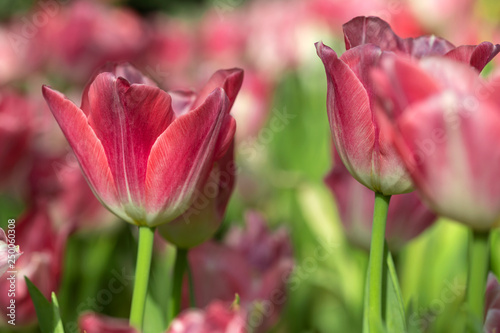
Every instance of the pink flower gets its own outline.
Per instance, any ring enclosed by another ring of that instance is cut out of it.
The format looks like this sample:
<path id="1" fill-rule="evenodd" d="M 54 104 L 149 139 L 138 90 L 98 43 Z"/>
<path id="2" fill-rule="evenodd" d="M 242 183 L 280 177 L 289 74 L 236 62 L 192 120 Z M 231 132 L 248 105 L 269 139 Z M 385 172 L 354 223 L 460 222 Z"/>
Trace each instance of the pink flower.
<path id="1" fill-rule="evenodd" d="M 353 178 L 343 164 L 338 155 L 334 150 L 334 167 L 326 177 L 325 182 L 335 198 L 341 221 L 348 239 L 356 245 L 369 251 L 370 244 L 374 204 L 374 193 Z M 396 251 L 409 241 L 431 226 L 436 219 L 436 215 L 423 204 L 415 192 L 392 196 L 387 218 L 386 239 L 391 250 Z"/>
<path id="2" fill-rule="evenodd" d="M 30 101 L 17 93 L 12 91 L 4 90 L 0 92 L 0 183 L 7 183 L 14 173 L 19 170 L 20 163 L 25 156 L 30 144 L 34 130 L 33 120 L 34 112 L 34 107 Z"/>
<path id="3" fill-rule="evenodd" d="M 43 94 L 62 130 L 69 142 L 94 193 L 107 208 L 125 221 L 139 225 L 155 226 L 172 221 L 184 212 L 192 203 L 197 192 L 208 178 L 215 162 L 226 153 L 233 139 L 235 128 L 235 121 L 229 114 L 231 103 L 227 96 L 236 96 L 242 80 L 242 71 L 237 69 L 217 71 L 198 96 L 191 93 L 177 92 L 170 94 L 156 87 L 154 83 L 130 65 L 120 65 L 98 74 L 84 91 L 80 109 L 62 94 L 44 85 Z"/>
<path id="4" fill-rule="evenodd" d="M 15 238 L 8 239 L 6 235 L 4 230 L 0 227 L 0 277 L 8 270 L 12 260 L 16 261 L 22 254 L 18 246 L 15 245 Z"/>
<path id="5" fill-rule="evenodd" d="M 45 205 L 41 204 L 27 211 L 15 224 L 15 241 L 23 251 L 23 255 L 19 258 L 15 264 L 16 277 L 15 281 L 16 287 L 15 297 L 16 311 L 16 325 L 23 326 L 33 323 L 36 319 L 35 310 L 24 279 L 25 275 L 33 282 L 45 297 L 49 298 L 52 291 L 56 292 L 60 286 L 64 251 L 68 233 L 68 228 L 64 228 L 59 231 L 55 231 Z M 2 318 L 7 318 L 7 307 L 10 303 L 11 297 L 8 297 L 8 291 L 11 282 L 3 277 L 0 281 L 0 306 L 2 310 Z"/>
<path id="6" fill-rule="evenodd" d="M 230 308 L 230 304 L 219 301 L 214 301 L 208 305 L 204 310 L 194 309 L 190 309 L 183 312 L 175 319 L 172 322 L 166 333 L 245 333 L 245 314 L 243 310 L 239 309 Z"/>
<path id="7" fill-rule="evenodd" d="M 240 296 L 241 304 L 248 312 L 257 311 L 261 302 L 271 302 L 273 306 L 273 312 L 263 314 L 259 312 L 256 316 L 262 315 L 262 321 L 249 323 L 260 332 L 272 326 L 277 320 L 286 298 L 286 289 L 285 284 L 286 278 L 293 268 L 292 250 L 289 237 L 285 229 L 280 229 L 271 234 L 264 220 L 258 213 L 250 212 L 246 216 L 246 229 L 234 227 L 229 231 L 223 244 L 208 242 L 191 250 L 188 255 L 189 261 L 193 276 L 196 305 L 200 307 L 206 306 L 215 299 L 230 302 L 234 299 L 236 293 Z M 183 303 L 187 305 L 187 296 Z"/>
<path id="8" fill-rule="evenodd" d="M 476 230 L 488 230 L 500 225 L 500 182 L 498 176 L 500 165 L 500 145 L 492 144 L 500 140 L 500 95 L 499 77 L 487 83 L 477 76 L 477 71 L 469 66 L 448 59 L 430 58 L 421 60 L 417 63 L 400 57 L 387 57 L 383 62 L 383 70 L 373 72 L 383 103 L 392 104 L 391 112 L 395 130 L 391 132 L 391 137 L 412 177 L 415 186 L 424 200 L 439 214 L 463 223 Z"/>
<path id="9" fill-rule="evenodd" d="M 500 331 L 500 286 L 496 277 L 493 273 L 490 273 L 488 277 L 486 292 L 485 320 L 484 329 L 486 333 L 496 333 Z"/>
<path id="10" fill-rule="evenodd" d="M 316 44 L 318 54 L 324 64 L 328 82 L 327 108 L 334 144 L 344 164 L 354 178 L 370 189 L 388 195 L 404 193 L 412 191 L 412 183 L 403 163 L 389 137 L 387 131 L 376 115 L 381 106 L 375 103 L 374 86 L 369 74 L 370 70 L 376 67 L 383 52 L 389 51 L 415 58 L 431 56 L 444 56 L 468 63 L 479 71 L 499 52 L 500 46 L 485 42 L 477 46 L 461 46 L 456 48 L 446 40 L 430 36 L 402 39 L 395 35 L 387 23 L 376 17 L 357 17 L 343 25 L 345 42 L 347 51 L 339 58 L 333 50 L 321 43 Z"/>
<path id="11" fill-rule="evenodd" d="M 139 333 L 136 329 L 130 326 L 128 320 L 124 319 L 114 318 L 102 315 L 88 312 L 80 316 L 79 321 L 79 327 L 81 332 L 92 333 Z"/>

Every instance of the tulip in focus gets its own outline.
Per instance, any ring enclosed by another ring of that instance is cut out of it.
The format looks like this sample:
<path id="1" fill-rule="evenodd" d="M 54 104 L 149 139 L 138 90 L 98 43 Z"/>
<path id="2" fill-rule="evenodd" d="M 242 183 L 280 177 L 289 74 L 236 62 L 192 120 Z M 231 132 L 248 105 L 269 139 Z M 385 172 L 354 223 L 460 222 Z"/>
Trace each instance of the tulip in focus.
<path id="1" fill-rule="evenodd" d="M 325 179 L 325 183 L 332 193 L 335 199 L 343 227 L 347 237 L 353 244 L 365 250 L 369 250 L 370 244 L 374 204 L 374 196 L 372 191 L 368 189 L 353 178 L 343 164 L 338 155 L 334 150 L 334 166 Z M 397 251 L 408 242 L 417 236 L 433 224 L 437 216 L 423 204 L 415 192 L 392 196 L 390 206 L 389 204 L 385 237 L 391 251 Z"/>
<path id="2" fill-rule="evenodd" d="M 16 246 L 10 242 L 6 235 L 4 230 L 0 227 L 0 278 L 9 268 L 9 264 L 12 263 L 9 259 L 15 261 L 20 257 L 22 253 L 19 248 L 19 246 Z M 9 251 L 10 247 L 11 249 L 10 254 Z M 13 246 L 8 247 L 11 245 Z"/>
<path id="3" fill-rule="evenodd" d="M 391 141 L 385 125 L 376 115 L 382 105 L 376 103 L 374 84 L 369 74 L 371 69 L 377 67 L 383 53 L 388 51 L 414 58 L 421 58 L 431 56 L 442 56 L 470 64 L 479 72 L 499 52 L 500 47 L 487 42 L 474 46 L 463 46 L 455 47 L 446 40 L 431 36 L 402 39 L 395 34 L 387 23 L 377 17 L 356 17 L 343 26 L 346 51 L 340 57 L 331 49 L 320 42 L 316 44 L 318 54 L 324 64 L 328 82 L 327 108 L 334 144 L 344 164 L 354 178 L 373 191 L 388 195 L 404 193 L 412 191 L 412 182 L 400 157 Z"/>
<path id="4" fill-rule="evenodd" d="M 152 227 L 172 221 L 186 211 L 208 178 L 216 161 L 226 154 L 232 142 L 235 130 L 235 121 L 229 114 L 231 103 L 227 96 L 235 96 L 241 84 L 242 70 L 234 69 L 217 72 L 199 94 L 180 92 L 168 93 L 160 89 L 150 80 L 130 65 L 118 65 L 97 75 L 84 91 L 80 109 L 62 94 L 46 86 L 43 87 L 43 94 L 50 108 L 72 148 L 91 188 L 103 205 L 122 219 L 133 224 Z"/>
<path id="5" fill-rule="evenodd" d="M 243 333 L 247 332 L 245 327 L 246 323 L 245 321 L 246 317 L 244 311 L 237 306 L 233 307 L 228 303 L 218 301 L 214 301 L 208 305 L 204 310 L 194 309 L 189 309 L 183 312 L 176 318 L 172 322 L 167 332 L 168 333 L 239 333 Z"/>
<path id="6" fill-rule="evenodd" d="M 257 212 L 249 212 L 246 216 L 246 229 L 235 227 L 231 228 L 226 236 L 223 244 L 208 242 L 190 250 L 188 257 L 193 276 L 196 305 L 203 308 L 215 299 L 229 302 L 233 301 L 236 293 L 240 296 L 241 306 L 249 312 L 254 311 L 259 311 L 259 303 L 263 301 L 268 302 L 274 302 L 274 312 L 268 316 L 264 316 L 264 321 L 260 323 L 253 323 L 257 332 L 264 332 L 277 322 L 279 313 L 283 306 L 286 289 L 285 283 L 286 277 L 291 271 L 293 267 L 292 251 L 289 236 L 285 229 L 280 229 L 272 233 L 267 228 L 265 220 Z M 184 304 L 187 308 L 187 297 L 184 297 Z M 276 296 L 277 290 L 280 296 L 277 302 Z"/>
<path id="7" fill-rule="evenodd" d="M 394 116 L 394 128 L 392 139 L 413 179 L 415 185 L 424 200 L 439 214 L 463 223 L 477 231 L 487 231 L 500 225 L 500 180 L 497 173 L 500 168 L 500 146 L 493 143 L 500 141 L 500 83 L 499 76 L 487 83 L 478 76 L 475 69 L 464 64 L 446 59 L 433 58 L 423 59 L 418 63 L 398 57 L 387 57 L 383 63 L 383 71 L 373 72 L 383 100 L 393 105 L 391 112 Z"/>
<path id="8" fill-rule="evenodd" d="M 486 290 L 485 322 L 484 327 L 485 333 L 496 333 L 500 332 L 500 286 L 496 277 L 493 273 L 489 273 Z"/>

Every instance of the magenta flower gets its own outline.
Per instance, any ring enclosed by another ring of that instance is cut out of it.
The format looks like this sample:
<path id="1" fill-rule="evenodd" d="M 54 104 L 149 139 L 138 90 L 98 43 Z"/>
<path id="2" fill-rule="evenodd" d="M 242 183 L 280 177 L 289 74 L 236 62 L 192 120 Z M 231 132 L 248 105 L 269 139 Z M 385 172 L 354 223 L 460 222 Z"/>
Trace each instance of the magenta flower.
<path id="1" fill-rule="evenodd" d="M 243 333 L 247 332 L 245 327 L 246 325 L 245 318 L 246 320 L 245 312 L 237 306 L 233 309 L 228 302 L 214 301 L 208 305 L 204 310 L 194 309 L 190 309 L 183 312 L 175 319 L 172 322 L 166 333 Z"/>
<path id="2" fill-rule="evenodd" d="M 324 180 L 334 197 L 347 238 L 354 244 L 369 251 L 370 246 L 372 223 L 374 207 L 374 197 L 372 192 L 353 178 L 343 164 L 338 155 L 334 150 L 334 166 Z M 409 241 L 417 236 L 433 224 L 437 216 L 423 204 L 415 192 L 394 195 L 389 206 L 385 236 L 389 247 L 393 251 L 397 251 Z"/>
<path id="3" fill-rule="evenodd" d="M 484 327 L 485 333 L 495 333 L 500 332 L 500 286 L 496 277 L 493 273 L 489 273 L 486 290 L 485 322 Z"/>
<path id="4" fill-rule="evenodd" d="M 391 112 L 394 117 L 394 130 L 391 136 L 420 194 L 435 211 L 439 214 L 466 224 L 473 229 L 486 231 L 500 225 L 500 182 L 498 176 L 500 165 L 500 146 L 492 143 L 500 141 L 500 89 L 498 77 L 487 83 L 477 76 L 477 71 L 469 66 L 448 59 L 430 58 L 421 60 L 417 63 L 400 57 L 387 57 L 384 61 L 382 70 L 373 73 L 383 99 L 393 105 Z"/>
<path id="5" fill-rule="evenodd" d="M 204 307 L 214 300 L 233 301 L 236 293 L 240 296 L 241 306 L 249 312 L 258 307 L 260 302 L 271 302 L 273 307 L 272 313 L 266 313 L 263 321 L 256 323 L 249 323 L 256 332 L 264 332 L 271 327 L 277 320 L 286 298 L 286 290 L 285 281 L 293 267 L 293 262 L 291 244 L 288 234 L 284 228 L 271 232 L 266 225 L 266 221 L 257 212 L 249 212 L 246 216 L 246 228 L 233 227 L 229 230 L 223 244 L 208 242 L 190 250 L 188 257 L 193 276 L 196 305 L 200 307 Z M 187 306 L 187 288 L 184 288 L 184 305 Z"/>
<path id="6" fill-rule="evenodd" d="M 391 142 L 384 125 L 376 115 L 381 106 L 375 102 L 374 85 L 369 74 L 371 68 L 377 67 L 381 56 L 386 50 L 415 58 L 430 56 L 445 56 L 471 65 L 479 71 L 499 52 L 500 46 L 485 42 L 477 46 L 461 46 L 456 48 L 446 40 L 430 36 L 402 39 L 395 35 L 387 23 L 377 17 L 356 17 L 343 26 L 347 51 L 339 58 L 333 50 L 321 43 L 316 44 L 318 54 L 324 64 L 328 82 L 327 108 L 334 144 L 343 162 L 353 177 L 370 189 L 388 195 L 404 193 L 412 190 L 412 182 L 395 148 Z"/>
<path id="7" fill-rule="evenodd" d="M 238 69 L 218 71 L 196 97 L 193 93 L 177 92 L 168 93 L 160 89 L 151 81 L 130 65 L 120 65 L 97 75 L 84 91 L 80 108 L 56 91 L 44 86 L 43 94 L 62 130 L 68 140 L 95 195 L 112 212 L 129 223 L 153 227 L 171 221 L 185 212 L 194 200 L 196 193 L 209 177 L 215 161 L 225 155 L 233 139 L 235 128 L 235 121 L 229 114 L 232 101 L 227 96 L 235 97 L 242 81 L 242 71 Z"/>

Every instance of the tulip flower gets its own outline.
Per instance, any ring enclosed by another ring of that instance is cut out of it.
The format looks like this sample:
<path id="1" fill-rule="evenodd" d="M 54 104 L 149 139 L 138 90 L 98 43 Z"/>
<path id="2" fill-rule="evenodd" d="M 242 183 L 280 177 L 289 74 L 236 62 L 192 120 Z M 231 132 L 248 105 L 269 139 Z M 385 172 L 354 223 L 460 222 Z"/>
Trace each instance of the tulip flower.
<path id="1" fill-rule="evenodd" d="M 57 291 L 61 281 L 64 250 L 69 230 L 65 226 L 58 231 L 54 227 L 44 204 L 40 204 L 26 212 L 15 224 L 15 241 L 23 251 L 23 255 L 15 262 L 15 293 L 16 315 L 16 326 L 22 326 L 29 325 L 36 321 L 36 315 L 34 306 L 29 294 L 24 278 L 26 276 L 35 284 L 45 297 L 49 297 L 51 293 Z M 8 311 L 7 307 L 13 298 L 9 296 L 10 281 L 3 277 L 0 281 L 0 303 L 2 315 L 0 320 L 6 321 Z"/>
<path id="2" fill-rule="evenodd" d="M 500 91 L 499 78 L 486 82 L 479 77 L 476 70 L 469 66 L 449 59 L 435 58 L 422 59 L 417 63 L 397 56 L 389 56 L 384 59 L 382 69 L 373 73 L 383 103 L 392 103 L 393 124 L 392 139 L 413 179 L 415 186 L 425 201 L 439 214 L 465 224 L 472 229 L 469 263 L 469 279 L 467 291 L 467 301 L 477 317 L 482 316 L 484 304 L 484 284 L 488 267 L 489 250 L 488 239 L 490 229 L 500 226 L 500 182 L 498 176 L 500 165 L 500 146 L 491 143 L 500 140 L 500 102 L 498 98 Z"/>
<path id="3" fill-rule="evenodd" d="M 340 216 L 347 238 L 354 244 L 363 249 L 369 250 L 370 244 L 374 203 L 374 196 L 372 192 L 353 178 L 343 164 L 338 155 L 334 150 L 334 166 L 325 179 L 325 183 L 334 196 Z M 423 204 L 415 192 L 392 196 L 389 206 L 385 236 L 391 251 L 397 251 L 409 241 L 417 236 L 433 224 L 437 216 Z"/>
<path id="4" fill-rule="evenodd" d="M 484 331 L 487 333 L 495 333 L 500 331 L 500 286 L 496 277 L 493 273 L 489 273 L 487 282 L 486 293 L 486 303 Z"/>
<path id="5" fill-rule="evenodd" d="M 285 229 L 279 229 L 274 232 L 270 232 L 263 217 L 255 212 L 248 212 L 245 217 L 246 223 L 246 228 L 232 227 L 226 236 L 223 244 L 208 242 L 190 250 L 188 256 L 193 278 L 196 306 L 204 307 L 216 299 L 228 302 L 232 301 L 237 293 L 240 297 L 241 306 L 249 312 L 258 311 L 260 302 L 272 302 L 274 312 L 262 314 L 263 321 L 258 323 L 250 323 L 257 332 L 262 332 L 270 328 L 277 321 L 279 313 L 283 306 L 286 293 L 285 278 L 291 271 L 293 267 L 292 251 L 289 236 Z M 184 307 L 188 307 L 187 297 L 184 297 Z M 207 281 L 212 281 L 208 285 Z"/>
<path id="6" fill-rule="evenodd" d="M 22 253 L 19 248 L 19 246 L 17 246 L 8 239 L 6 235 L 4 230 L 0 227 L 0 277 L 9 269 L 9 265 L 14 262 L 20 257 Z M 15 242 L 15 238 L 11 238 L 14 240 Z"/>
<path id="7" fill-rule="evenodd" d="M 245 333 L 246 332 L 245 312 L 237 306 L 235 308 L 231 308 L 230 304 L 219 301 L 214 301 L 207 306 L 204 310 L 194 309 L 190 309 L 183 312 L 175 319 L 173 321 L 166 333 L 216 333 Z"/>
<path id="8" fill-rule="evenodd" d="M 411 180 L 398 154 L 390 141 L 387 131 L 381 131 L 384 127 L 374 115 L 380 106 L 376 104 L 372 80 L 368 74 L 371 68 L 377 67 L 381 54 L 385 51 L 390 51 L 416 58 L 431 56 L 445 56 L 459 61 L 468 63 L 479 71 L 500 51 L 500 46 L 485 42 L 477 46 L 460 46 L 456 48 L 446 40 L 432 36 L 402 39 L 395 34 L 387 23 L 377 17 L 357 17 L 344 25 L 344 35 L 347 51 L 339 58 L 333 50 L 321 43 L 316 44 L 318 54 L 324 63 L 327 76 L 328 88 L 327 108 L 335 146 L 343 162 L 353 177 L 369 188 L 387 195 L 404 193 L 412 190 Z"/>
<path id="9" fill-rule="evenodd" d="M 81 332 L 92 333 L 139 333 L 139 331 L 129 325 L 128 321 L 124 319 L 114 318 L 102 315 L 88 312 L 80 316 L 79 321 L 79 327 Z"/>
<path id="10" fill-rule="evenodd" d="M 221 82 L 227 82 L 228 90 L 237 91 L 241 82 L 241 70 L 219 71 L 198 96 L 190 95 L 191 103 L 187 104 L 187 96 L 173 97 L 159 88 L 130 65 L 121 65 L 100 74 L 85 88 L 80 109 L 60 93 L 44 85 L 43 90 L 44 97 L 70 144 L 93 191 L 104 206 L 127 222 L 153 227 L 173 220 L 185 211 L 194 198 L 196 191 L 208 177 L 214 161 L 225 154 L 232 140 L 235 129 L 235 122 L 229 114 L 229 102 L 224 91 L 217 86 Z"/>

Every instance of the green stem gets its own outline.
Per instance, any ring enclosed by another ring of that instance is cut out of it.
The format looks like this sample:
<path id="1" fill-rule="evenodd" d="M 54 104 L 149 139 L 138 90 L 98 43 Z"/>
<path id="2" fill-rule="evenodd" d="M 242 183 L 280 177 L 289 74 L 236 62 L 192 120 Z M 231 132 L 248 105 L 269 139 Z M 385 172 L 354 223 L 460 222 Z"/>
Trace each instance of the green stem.
<path id="1" fill-rule="evenodd" d="M 483 232 L 473 231 L 469 247 L 469 268 L 468 275 L 467 300 L 469 308 L 475 315 L 478 318 L 483 322 L 486 284 L 489 267 L 489 231 Z"/>
<path id="2" fill-rule="evenodd" d="M 187 267 L 187 256 L 188 250 L 186 249 L 177 248 L 176 258 L 174 266 L 174 273 L 171 297 L 171 319 L 175 318 L 180 312 L 181 304 L 182 289 L 183 277 Z"/>
<path id="3" fill-rule="evenodd" d="M 385 264 L 384 246 L 385 240 L 385 234 L 387 214 L 390 200 L 390 196 L 386 196 L 376 191 L 375 196 L 374 213 L 373 217 L 372 234 L 370 249 L 369 272 L 369 276 L 368 313 L 370 333 L 378 332 L 383 323 L 382 315 L 382 311 L 385 295 L 383 295 L 383 279 Z"/>
<path id="4" fill-rule="evenodd" d="M 136 328 L 140 331 L 142 331 L 144 316 L 144 312 L 147 294 L 153 246 L 155 228 L 151 228 L 146 226 L 139 226 L 139 236 L 137 258 L 132 303 L 130 315 L 130 325 Z"/>

